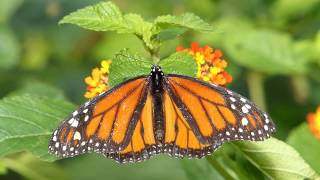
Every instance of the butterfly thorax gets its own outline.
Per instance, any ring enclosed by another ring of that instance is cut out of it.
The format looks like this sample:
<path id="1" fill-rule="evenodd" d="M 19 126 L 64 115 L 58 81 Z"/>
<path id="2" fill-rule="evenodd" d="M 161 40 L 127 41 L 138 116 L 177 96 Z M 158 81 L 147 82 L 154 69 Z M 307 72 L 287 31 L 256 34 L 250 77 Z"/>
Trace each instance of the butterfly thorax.
<path id="1" fill-rule="evenodd" d="M 164 93 L 162 82 L 164 74 L 163 73 L 160 67 L 160 66 L 155 65 L 153 66 L 152 66 L 150 75 L 151 79 L 151 91 L 153 99 L 154 108 L 153 109 L 154 128 L 155 136 L 156 139 L 158 144 L 162 144 L 164 139 L 164 135 L 163 108 L 162 101 L 163 95 L 163 91 Z"/>

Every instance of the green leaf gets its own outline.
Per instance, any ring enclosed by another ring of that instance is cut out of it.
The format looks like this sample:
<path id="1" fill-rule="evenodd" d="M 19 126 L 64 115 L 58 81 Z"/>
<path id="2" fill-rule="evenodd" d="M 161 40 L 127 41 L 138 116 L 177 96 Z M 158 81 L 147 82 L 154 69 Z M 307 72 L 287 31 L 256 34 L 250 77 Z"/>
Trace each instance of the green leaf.
<path id="1" fill-rule="evenodd" d="M 209 180 L 210 179 L 221 180 L 225 179 L 213 168 L 212 168 L 208 161 L 206 159 L 196 160 L 183 159 L 182 161 L 181 159 L 181 164 L 184 169 L 186 173 L 188 178 L 191 180 L 200 179 L 205 179 Z"/>
<path id="2" fill-rule="evenodd" d="M 129 31 L 123 25 L 124 18 L 120 10 L 116 5 L 111 2 L 102 2 L 92 6 L 88 6 L 84 8 L 78 10 L 64 17 L 59 23 L 59 24 L 63 24 L 68 23 L 75 24 L 81 27 L 92 30 L 99 31 L 117 30 L 118 31 Z"/>
<path id="3" fill-rule="evenodd" d="M 11 96 L 33 95 L 37 95 L 39 97 L 44 97 L 58 99 L 65 99 L 65 97 L 62 91 L 61 90 L 47 84 L 45 84 L 41 82 L 35 81 L 30 81 L 30 80 L 26 82 L 25 83 L 22 88 L 19 89 L 9 94 Z"/>
<path id="4" fill-rule="evenodd" d="M 128 33 L 136 35 L 143 40 L 148 48 L 153 49 L 156 44 L 152 41 L 151 36 L 152 38 L 153 33 L 152 29 L 153 27 L 151 23 L 145 21 L 140 15 L 136 14 L 127 14 L 123 15 L 123 14 L 120 10 L 114 3 L 110 2 L 101 2 L 97 4 L 80 9 L 64 17 L 58 24 L 62 24 L 69 23 L 74 24 L 86 29 L 97 31 L 115 31 L 118 33 Z"/>
<path id="5" fill-rule="evenodd" d="M 147 75 L 150 73 L 152 62 L 151 64 L 151 60 L 147 60 L 137 55 L 133 55 L 128 52 L 127 50 L 124 50 L 115 55 L 110 66 L 109 83 L 110 86 L 114 86 L 126 80 L 142 75 Z"/>
<path id="6" fill-rule="evenodd" d="M 296 52 L 291 38 L 288 34 L 280 33 L 275 31 L 267 30 L 256 30 L 248 28 L 243 28 L 245 29 L 238 28 L 238 33 L 228 33 L 225 38 L 225 42 L 224 45 L 226 49 L 227 54 L 231 56 L 232 60 L 246 67 L 256 71 L 263 72 L 269 74 L 283 74 L 287 75 L 294 74 L 301 74 L 307 72 L 307 61 L 303 54 Z"/>
<path id="7" fill-rule="evenodd" d="M 28 153 L 22 153 L 24 154 L 20 154 L 17 156 L 10 156 L 10 158 L 4 158 L 3 160 L 8 168 L 9 169 L 16 172 L 17 173 L 28 179 L 37 180 L 53 180 L 60 179 L 62 180 L 67 179 L 64 172 L 58 165 L 58 164 L 41 161 Z"/>
<path id="8" fill-rule="evenodd" d="M 179 16 L 168 15 L 160 16 L 157 17 L 154 22 L 156 26 L 160 26 L 161 29 L 165 29 L 173 27 L 181 27 L 193 30 L 202 31 L 213 31 L 213 27 L 209 24 L 204 21 L 199 17 L 195 15 L 192 13 L 186 13 Z"/>
<path id="9" fill-rule="evenodd" d="M 320 177 L 301 157 L 293 148 L 283 142 L 273 138 L 267 140 L 262 142 L 238 142 L 232 143 L 237 146 L 247 159 L 259 169 L 267 176 L 271 179 L 284 180 L 291 179 L 289 180 L 298 179 L 316 179 Z"/>
<path id="10" fill-rule="evenodd" d="M 7 172 L 7 168 L 3 160 L 1 158 L 0 161 L 0 175 L 6 174 Z"/>
<path id="11" fill-rule="evenodd" d="M 307 13 L 314 8 L 317 8 L 319 4 L 319 1 L 317 0 L 309 0 L 305 1 L 295 0 L 277 0 L 279 1 L 275 1 L 275 2 L 271 8 L 273 9 L 272 13 L 275 17 L 276 20 L 281 21 L 287 21 L 296 17 L 303 16 Z"/>
<path id="12" fill-rule="evenodd" d="M 20 52 L 19 45 L 14 34 L 12 32 L 8 27 L 0 25 L 0 69 L 7 69 L 11 68 L 18 63 Z"/>
<path id="13" fill-rule="evenodd" d="M 187 30 L 186 28 L 176 27 L 172 28 L 165 29 L 159 32 L 159 35 L 158 33 L 157 37 L 161 42 L 164 41 L 176 38 L 178 36 L 186 32 Z"/>
<path id="14" fill-rule="evenodd" d="M 14 96 L 5 98 L 0 101 L 0 156 L 4 156 L 16 152 L 25 151 L 29 151 L 43 160 L 52 161 L 57 158 L 48 155 L 48 141 L 51 135 L 53 129 L 55 129 L 60 122 L 76 107 L 62 99 L 53 99 L 42 97 L 24 95 L 26 96 Z"/>
<path id="15" fill-rule="evenodd" d="M 287 142 L 296 149 L 307 162 L 319 173 L 320 173 L 320 158 L 319 154 L 320 146 L 320 140 L 316 139 L 314 135 L 311 132 L 306 123 L 304 123 L 292 131 L 289 136 Z"/>
<path id="16" fill-rule="evenodd" d="M 23 2 L 23 0 L 12 0 L 8 1 L 0 1 L 0 24 L 4 22 L 7 22 L 10 17 L 15 13 L 18 8 Z"/>
<path id="17" fill-rule="evenodd" d="M 195 61 L 190 54 L 189 54 L 185 52 L 177 52 L 164 59 L 161 60 L 159 64 L 162 68 L 165 74 L 177 74 L 184 75 L 188 76 L 195 77 L 195 76 L 197 72 L 197 65 Z"/>

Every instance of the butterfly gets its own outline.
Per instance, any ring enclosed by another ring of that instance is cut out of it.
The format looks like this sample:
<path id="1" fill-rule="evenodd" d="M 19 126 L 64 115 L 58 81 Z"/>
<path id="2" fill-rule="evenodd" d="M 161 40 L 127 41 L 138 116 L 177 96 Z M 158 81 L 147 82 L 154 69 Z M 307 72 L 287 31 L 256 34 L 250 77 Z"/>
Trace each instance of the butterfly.
<path id="1" fill-rule="evenodd" d="M 241 140 L 261 141 L 268 138 L 275 130 L 275 126 L 270 117 L 264 112 L 258 109 L 255 104 L 244 97 L 223 87 L 201 81 L 191 77 L 173 74 L 164 74 L 159 65 L 153 65 L 150 74 L 130 79 L 104 92 L 83 104 L 67 118 L 59 126 L 53 133 L 49 143 L 49 152 L 60 157 L 70 157 L 89 152 L 97 152 L 120 163 L 131 162 L 138 162 L 148 159 L 155 154 L 164 153 L 180 158 L 186 157 L 193 158 L 200 158 L 212 153 L 226 141 Z"/>

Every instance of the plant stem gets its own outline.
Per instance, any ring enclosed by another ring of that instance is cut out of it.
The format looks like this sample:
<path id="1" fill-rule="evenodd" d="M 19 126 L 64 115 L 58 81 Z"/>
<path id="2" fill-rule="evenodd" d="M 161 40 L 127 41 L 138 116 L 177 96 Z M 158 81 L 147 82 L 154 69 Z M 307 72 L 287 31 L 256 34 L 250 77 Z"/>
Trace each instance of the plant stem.
<path id="1" fill-rule="evenodd" d="M 225 179 L 231 180 L 235 179 L 231 174 L 230 176 L 229 172 L 227 172 L 223 166 L 212 156 L 207 156 L 206 158 L 207 160 L 214 169 L 218 171 L 221 176 Z"/>
<path id="2" fill-rule="evenodd" d="M 292 77 L 291 78 L 291 83 L 293 87 L 294 98 L 298 103 L 303 104 L 305 103 L 308 97 L 309 93 L 309 85 L 308 81 L 306 77 L 301 75 L 296 76 Z"/>
<path id="3" fill-rule="evenodd" d="M 153 48 L 149 47 L 143 39 L 144 38 L 140 35 L 136 34 L 137 37 L 139 37 L 137 38 L 141 40 L 146 51 L 149 53 L 152 60 L 154 64 L 158 64 L 160 60 L 160 56 L 159 53 L 160 49 L 159 45 L 156 44 L 158 43 L 154 43 L 153 46 Z"/>
<path id="4" fill-rule="evenodd" d="M 247 76 L 247 80 L 248 88 L 251 100 L 259 106 L 262 110 L 266 111 L 266 105 L 264 89 L 264 77 L 262 73 L 254 72 L 249 72 Z"/>

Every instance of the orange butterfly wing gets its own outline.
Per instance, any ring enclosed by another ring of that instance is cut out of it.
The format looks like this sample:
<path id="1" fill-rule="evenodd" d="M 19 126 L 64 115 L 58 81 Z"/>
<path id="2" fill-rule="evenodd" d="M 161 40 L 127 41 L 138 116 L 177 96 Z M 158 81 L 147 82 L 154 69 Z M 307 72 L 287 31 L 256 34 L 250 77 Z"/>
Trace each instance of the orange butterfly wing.
<path id="1" fill-rule="evenodd" d="M 256 105 L 251 102 L 247 99 L 236 93 L 219 86 L 209 84 L 190 77 L 175 75 L 168 75 L 166 78 L 166 87 L 170 95 L 181 111 L 187 122 L 200 142 L 204 144 L 210 144 L 214 146 L 218 146 L 225 141 L 234 140 L 246 140 L 259 141 L 269 137 L 275 130 L 274 124 L 269 116 L 264 112 L 256 108 Z"/>
<path id="2" fill-rule="evenodd" d="M 109 153 L 118 152 L 126 148 L 130 142 L 132 136 L 137 136 L 135 132 L 140 117 L 140 113 L 145 105 L 150 84 L 148 77 L 138 77 L 124 82 L 108 91 L 101 94 L 86 103 L 77 110 L 60 125 L 58 129 L 55 130 L 49 143 L 49 152 L 56 155 L 64 157 L 68 157 L 84 153 L 88 151 L 94 151 L 108 155 Z"/>

